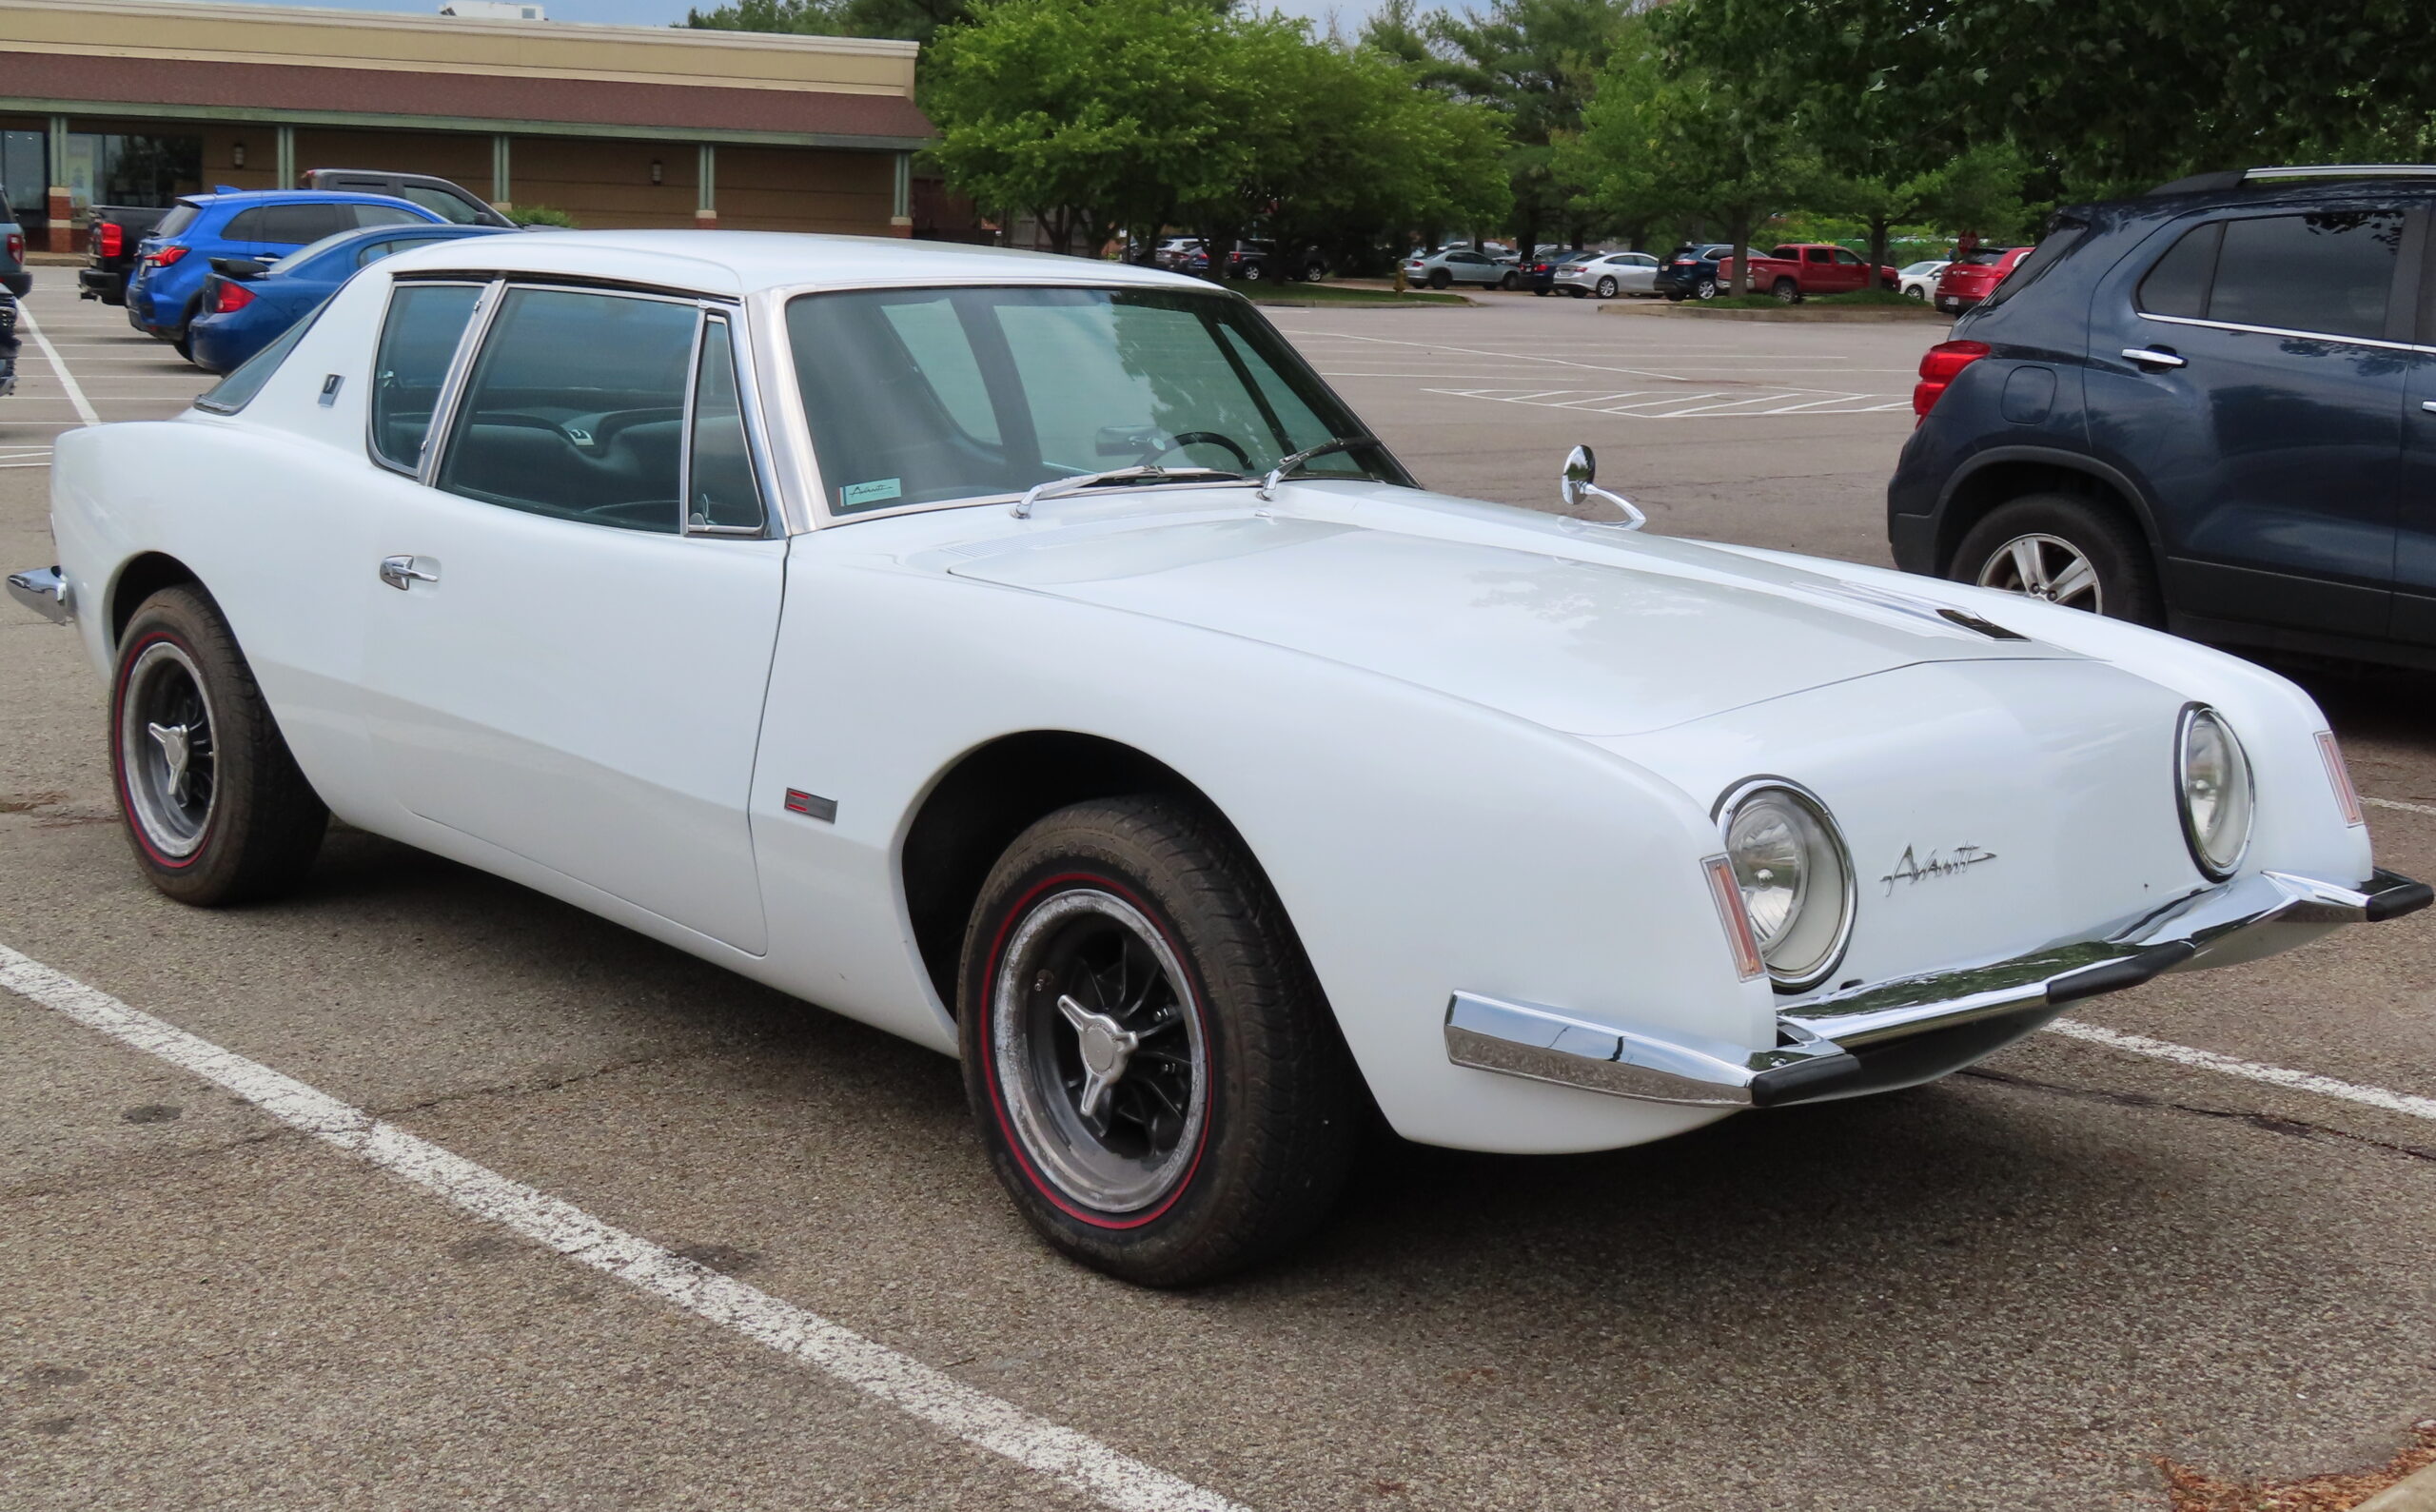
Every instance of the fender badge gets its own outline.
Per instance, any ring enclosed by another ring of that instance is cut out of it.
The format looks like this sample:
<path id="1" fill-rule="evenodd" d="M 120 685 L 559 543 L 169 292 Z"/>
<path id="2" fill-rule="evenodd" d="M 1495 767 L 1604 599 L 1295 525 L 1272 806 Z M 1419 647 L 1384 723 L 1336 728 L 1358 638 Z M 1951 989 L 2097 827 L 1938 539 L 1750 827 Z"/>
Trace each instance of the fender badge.
<path id="1" fill-rule="evenodd" d="M 818 796 L 803 791 L 790 788 L 784 791 L 784 807 L 788 812 L 826 822 L 835 822 L 837 805 L 835 799 Z"/>
<path id="2" fill-rule="evenodd" d="M 1925 860 L 1916 859 L 1915 847 L 1907 846 L 1895 869 L 1880 878 L 1891 897 L 1897 882 L 1915 885 L 1920 881 L 1960 873 L 1970 867 L 1996 859 L 1996 854 L 1974 845 L 1957 846 L 1949 857 L 1934 849 Z"/>

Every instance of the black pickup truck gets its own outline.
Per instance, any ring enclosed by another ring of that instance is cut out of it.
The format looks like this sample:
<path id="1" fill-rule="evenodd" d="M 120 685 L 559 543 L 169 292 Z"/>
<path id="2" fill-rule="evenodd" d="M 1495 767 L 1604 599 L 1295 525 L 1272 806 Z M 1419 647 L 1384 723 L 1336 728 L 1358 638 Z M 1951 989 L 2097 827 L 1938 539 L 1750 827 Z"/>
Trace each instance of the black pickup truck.
<path id="1" fill-rule="evenodd" d="M 97 205 L 89 206 L 88 226 L 88 265 L 78 271 L 79 296 L 83 299 L 96 299 L 111 306 L 124 305 L 128 283 L 135 265 L 138 245 L 172 209 L 166 207 L 117 206 Z"/>

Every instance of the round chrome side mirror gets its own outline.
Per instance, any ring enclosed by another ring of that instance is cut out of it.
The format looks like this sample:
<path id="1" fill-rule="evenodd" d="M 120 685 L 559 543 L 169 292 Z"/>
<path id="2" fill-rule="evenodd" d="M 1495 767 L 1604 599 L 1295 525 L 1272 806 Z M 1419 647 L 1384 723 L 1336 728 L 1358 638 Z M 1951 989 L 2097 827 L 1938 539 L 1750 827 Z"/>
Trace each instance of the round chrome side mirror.
<path id="1" fill-rule="evenodd" d="M 1561 472 L 1561 499 L 1567 507 L 1579 507 L 1590 495 L 1596 475 L 1595 454 L 1587 445 L 1575 445 L 1569 454 Z"/>

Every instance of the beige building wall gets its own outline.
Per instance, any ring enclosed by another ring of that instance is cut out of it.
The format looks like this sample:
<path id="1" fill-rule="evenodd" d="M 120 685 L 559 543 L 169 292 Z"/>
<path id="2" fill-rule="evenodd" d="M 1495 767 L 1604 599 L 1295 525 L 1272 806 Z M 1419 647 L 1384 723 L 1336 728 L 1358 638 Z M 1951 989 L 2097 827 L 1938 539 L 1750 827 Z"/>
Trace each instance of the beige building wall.
<path id="1" fill-rule="evenodd" d="M 717 149 L 714 182 L 720 228 L 889 235 L 894 197 L 894 164 L 879 154 L 779 147 L 724 147 Z"/>
<path id="2" fill-rule="evenodd" d="M 520 206 L 545 206 L 568 212 L 585 228 L 690 228 L 696 225 L 697 150 L 686 144 L 636 141 L 599 141 L 560 137 L 517 137 L 510 146 L 511 203 Z M 661 184 L 651 184 L 651 164 L 657 160 L 661 166 Z M 479 193 L 488 194 L 488 166 Z M 724 182 L 714 181 L 724 200 Z"/>

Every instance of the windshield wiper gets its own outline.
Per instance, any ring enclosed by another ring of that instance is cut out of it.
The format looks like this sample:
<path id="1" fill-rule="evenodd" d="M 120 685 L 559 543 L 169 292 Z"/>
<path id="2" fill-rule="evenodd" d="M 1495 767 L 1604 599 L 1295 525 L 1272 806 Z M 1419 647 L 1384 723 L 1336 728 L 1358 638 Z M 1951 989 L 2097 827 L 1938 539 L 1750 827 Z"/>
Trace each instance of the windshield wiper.
<path id="1" fill-rule="evenodd" d="M 1148 485 L 1173 481 L 1243 481 L 1242 474 L 1213 468 L 1196 467 L 1167 468 L 1152 463 L 1048 480 L 1029 489 L 1011 509 L 1015 519 L 1030 519 L 1033 505 L 1040 500 L 1057 497 L 1107 483 L 1127 482 Z"/>
<path id="2" fill-rule="evenodd" d="M 1308 461 L 1323 456 L 1362 446 L 1376 446 L 1380 444 L 1375 438 L 1365 435 L 1335 439 L 1292 454 L 1279 461 L 1266 475 L 1259 485 L 1259 498 L 1264 501 L 1269 501 L 1276 484 Z"/>

